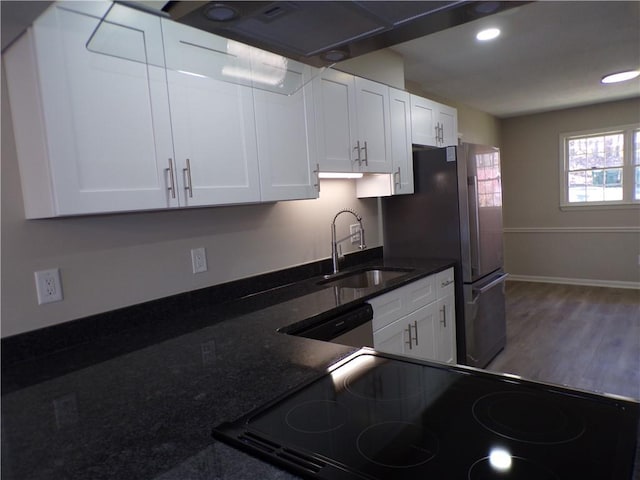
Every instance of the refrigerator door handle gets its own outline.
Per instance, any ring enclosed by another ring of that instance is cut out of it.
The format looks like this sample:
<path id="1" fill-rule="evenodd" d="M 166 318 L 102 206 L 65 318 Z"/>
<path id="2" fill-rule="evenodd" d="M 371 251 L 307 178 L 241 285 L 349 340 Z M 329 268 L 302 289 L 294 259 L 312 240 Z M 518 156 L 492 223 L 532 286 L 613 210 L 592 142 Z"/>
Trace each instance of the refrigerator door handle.
<path id="1" fill-rule="evenodd" d="M 474 287 L 473 291 L 474 293 L 481 294 L 485 293 L 497 285 L 503 282 L 507 279 L 509 275 L 508 273 L 504 273 L 494 280 L 485 285 L 480 288 L 476 289 Z M 475 297 L 474 300 L 474 304 L 476 300 L 476 298 Z"/>
<path id="2" fill-rule="evenodd" d="M 470 200 L 473 200 L 473 212 L 474 218 L 470 223 L 473 230 L 474 239 L 476 248 L 475 262 L 472 266 L 472 270 L 476 272 L 480 272 L 480 264 L 481 266 L 480 255 L 481 246 L 480 239 L 479 216 L 479 202 L 478 177 L 474 175 L 471 178 L 474 191 L 473 195 L 469 196 Z"/>

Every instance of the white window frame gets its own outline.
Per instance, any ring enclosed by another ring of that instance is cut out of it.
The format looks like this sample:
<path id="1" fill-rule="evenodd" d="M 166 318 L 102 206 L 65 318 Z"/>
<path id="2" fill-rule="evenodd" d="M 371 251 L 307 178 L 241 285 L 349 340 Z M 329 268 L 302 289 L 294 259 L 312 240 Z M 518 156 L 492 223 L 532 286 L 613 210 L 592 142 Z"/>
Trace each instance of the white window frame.
<path id="1" fill-rule="evenodd" d="M 640 129 L 640 124 L 626 125 L 580 131 L 561 133 L 559 137 L 559 154 L 560 208 L 563 210 L 627 208 L 640 206 L 640 200 L 634 200 L 635 190 L 634 135 L 636 130 Z M 583 202 L 569 202 L 568 179 L 568 140 L 588 136 L 612 134 L 615 133 L 624 133 L 624 163 L 622 167 L 623 171 L 623 199 L 615 201 Z"/>

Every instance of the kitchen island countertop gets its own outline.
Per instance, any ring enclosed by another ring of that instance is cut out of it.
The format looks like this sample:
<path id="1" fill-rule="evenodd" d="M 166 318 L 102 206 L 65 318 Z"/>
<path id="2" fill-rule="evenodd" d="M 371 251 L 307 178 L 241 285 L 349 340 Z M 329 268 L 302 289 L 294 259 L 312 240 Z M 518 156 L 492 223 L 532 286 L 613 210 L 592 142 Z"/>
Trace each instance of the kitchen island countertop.
<path id="1" fill-rule="evenodd" d="M 276 331 L 285 326 L 353 306 L 385 291 L 367 292 L 349 299 L 339 298 L 333 288 L 318 286 L 315 278 L 214 307 L 205 308 L 171 319 L 175 322 L 192 323 L 199 327 L 172 337 L 158 335 L 158 330 L 172 328 L 165 322 L 130 330 L 44 357 L 20 362 L 2 369 L 2 478 L 7 480 L 30 479 L 123 479 L 170 480 L 292 479 L 297 477 L 216 441 L 210 436 L 212 427 L 224 421 L 231 421 L 306 381 L 320 375 L 332 364 L 353 352 L 355 348 L 283 334 Z M 414 271 L 393 284 L 393 288 L 452 266 L 450 261 L 423 261 L 387 262 L 388 267 L 415 267 Z M 117 352 L 128 343 L 145 346 L 108 355 L 103 352 Z M 272 304 L 279 294 L 290 300 Z M 145 336 L 162 339 L 157 341 L 139 342 Z M 368 265 L 385 266 L 384 261 L 378 260 Z"/>

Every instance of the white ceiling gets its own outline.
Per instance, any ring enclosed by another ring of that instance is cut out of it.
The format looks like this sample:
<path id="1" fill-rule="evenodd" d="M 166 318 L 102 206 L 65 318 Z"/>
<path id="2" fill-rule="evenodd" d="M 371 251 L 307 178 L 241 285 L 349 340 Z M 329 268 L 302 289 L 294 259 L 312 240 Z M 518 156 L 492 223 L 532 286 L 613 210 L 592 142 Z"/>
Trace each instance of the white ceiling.
<path id="1" fill-rule="evenodd" d="M 617 2 L 613 1 L 541 1 L 531 3 L 392 47 L 405 60 L 405 79 L 418 83 L 425 92 L 460 102 L 502 118 L 506 117 L 640 96 L 640 79 L 621 84 L 609 85 L 600 84 L 601 77 L 608 73 L 640 68 L 640 1 Z M 474 39 L 480 27 L 497 26 L 503 32 L 497 40 L 481 44 Z"/>

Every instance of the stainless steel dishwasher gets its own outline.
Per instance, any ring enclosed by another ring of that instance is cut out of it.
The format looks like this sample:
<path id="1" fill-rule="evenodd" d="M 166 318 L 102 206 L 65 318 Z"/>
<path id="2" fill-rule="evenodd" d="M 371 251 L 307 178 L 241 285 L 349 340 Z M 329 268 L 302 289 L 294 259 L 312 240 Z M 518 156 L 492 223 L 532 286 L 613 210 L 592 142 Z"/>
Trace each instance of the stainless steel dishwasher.
<path id="1" fill-rule="evenodd" d="M 367 346 L 373 348 L 373 326 L 372 328 L 373 310 L 370 304 L 365 303 L 345 312 L 343 312 L 326 320 L 321 323 L 302 330 L 288 332 L 289 334 L 351 346 L 358 347 Z"/>

